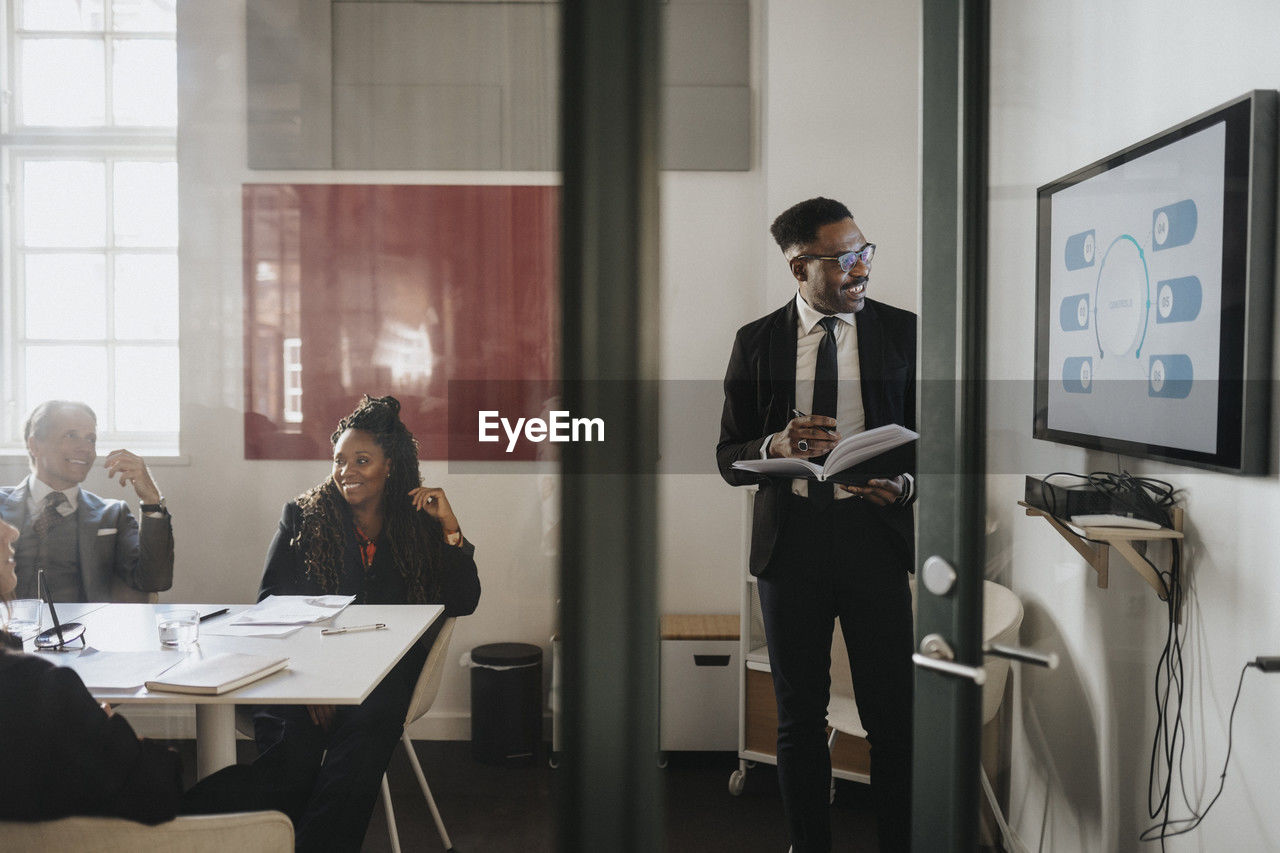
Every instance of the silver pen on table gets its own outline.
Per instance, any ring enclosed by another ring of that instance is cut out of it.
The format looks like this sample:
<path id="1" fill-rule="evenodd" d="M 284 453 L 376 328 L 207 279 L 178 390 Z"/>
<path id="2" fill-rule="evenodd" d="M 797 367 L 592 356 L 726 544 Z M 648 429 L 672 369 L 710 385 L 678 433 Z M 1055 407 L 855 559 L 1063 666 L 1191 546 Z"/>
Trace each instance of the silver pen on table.
<path id="1" fill-rule="evenodd" d="M 374 624 L 336 628 L 326 628 L 321 631 L 322 635 L 333 635 L 375 630 L 382 630 L 388 628 L 384 622 Z"/>

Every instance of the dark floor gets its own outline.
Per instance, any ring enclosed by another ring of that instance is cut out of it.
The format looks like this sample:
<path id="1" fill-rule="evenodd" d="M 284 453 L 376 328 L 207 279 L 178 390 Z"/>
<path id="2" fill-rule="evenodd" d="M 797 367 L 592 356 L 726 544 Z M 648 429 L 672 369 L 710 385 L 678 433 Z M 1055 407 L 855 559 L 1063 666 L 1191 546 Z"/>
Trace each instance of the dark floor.
<path id="1" fill-rule="evenodd" d="M 457 853 L 548 853 L 555 849 L 556 788 L 561 770 L 552 769 L 545 759 L 526 767 L 493 767 L 473 761 L 469 741 L 416 742 L 417 752 Z M 728 792 L 729 775 L 738 767 L 734 753 L 669 753 L 667 766 L 660 771 L 664 785 L 665 853 L 785 853 L 788 847 L 774 766 L 761 764 L 749 770 L 744 792 L 736 798 Z M 397 749 L 388 770 L 402 850 L 432 853 L 443 849 L 403 749 Z M 832 810 L 833 835 L 837 851 L 875 851 L 873 818 L 868 787 L 840 780 Z M 380 800 L 363 846 L 364 853 L 382 853 L 391 849 Z M 188 768 L 194 767 L 194 742 L 175 742 Z M 239 743 L 241 762 L 251 761 L 255 750 L 250 742 Z"/>

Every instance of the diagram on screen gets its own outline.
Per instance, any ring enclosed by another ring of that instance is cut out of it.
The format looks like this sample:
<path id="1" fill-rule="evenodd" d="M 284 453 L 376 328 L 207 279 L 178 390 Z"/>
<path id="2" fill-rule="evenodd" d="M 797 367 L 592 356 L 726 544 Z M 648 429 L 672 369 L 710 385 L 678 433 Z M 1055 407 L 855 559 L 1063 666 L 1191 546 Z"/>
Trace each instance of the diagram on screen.
<path id="1" fill-rule="evenodd" d="M 1097 267 L 1092 292 L 1077 293 L 1063 298 L 1059 318 L 1062 332 L 1093 332 L 1095 351 L 1088 356 L 1069 356 L 1063 360 L 1063 390 L 1072 393 L 1091 393 L 1095 372 L 1116 374 L 1111 378 L 1124 378 L 1133 372 L 1122 363 L 1117 371 L 1106 371 L 1107 359 L 1145 361 L 1148 396 L 1185 399 L 1190 393 L 1195 372 L 1189 353 L 1180 352 L 1152 354 L 1144 351 L 1152 324 L 1189 323 L 1199 316 L 1204 291 L 1196 275 L 1181 276 L 1157 281 L 1153 287 L 1147 253 L 1191 244 L 1196 234 L 1197 208 L 1193 199 L 1185 199 L 1152 211 L 1150 234 L 1151 242 L 1146 248 L 1131 232 L 1114 235 L 1098 258 L 1096 230 L 1072 234 L 1066 242 L 1062 261 L 1067 272 Z"/>

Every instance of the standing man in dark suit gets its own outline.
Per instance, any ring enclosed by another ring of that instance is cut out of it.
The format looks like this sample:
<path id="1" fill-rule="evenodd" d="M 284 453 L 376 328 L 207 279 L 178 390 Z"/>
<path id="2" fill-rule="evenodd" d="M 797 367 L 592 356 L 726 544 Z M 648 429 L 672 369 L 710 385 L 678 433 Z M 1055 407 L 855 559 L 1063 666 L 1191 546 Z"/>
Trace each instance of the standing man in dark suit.
<path id="1" fill-rule="evenodd" d="M 797 296 L 780 309 L 739 329 L 728 366 L 717 460 L 721 474 L 731 485 L 756 485 L 749 568 L 757 578 L 778 711 L 778 776 L 795 853 L 832 849 L 827 794 L 831 770 L 825 732 L 834 619 L 839 617 L 847 646 L 858 709 L 871 747 L 871 781 L 882 851 L 909 850 L 913 621 L 908 576 L 913 567 L 914 451 L 895 456 L 877 478 L 855 486 L 766 478 L 732 469 L 733 461 L 772 457 L 823 458 L 841 437 L 894 422 L 915 429 L 916 316 L 865 297 L 874 250 L 843 203 L 816 197 L 793 206 L 778 217 L 770 228 L 798 285 Z"/>
<path id="2" fill-rule="evenodd" d="M 172 585 L 174 552 L 171 517 L 143 458 L 127 450 L 114 450 L 103 461 L 109 477 L 132 486 L 140 502 L 141 527 L 124 501 L 102 498 L 79 487 L 96 461 L 96 415 L 86 403 L 48 400 L 35 408 L 23 428 L 32 472 L 19 486 L 0 488 L 0 518 L 23 531 L 16 547 L 17 597 L 37 597 L 36 571 L 43 568 L 54 601 L 149 601 L 151 593 L 168 589 Z"/>

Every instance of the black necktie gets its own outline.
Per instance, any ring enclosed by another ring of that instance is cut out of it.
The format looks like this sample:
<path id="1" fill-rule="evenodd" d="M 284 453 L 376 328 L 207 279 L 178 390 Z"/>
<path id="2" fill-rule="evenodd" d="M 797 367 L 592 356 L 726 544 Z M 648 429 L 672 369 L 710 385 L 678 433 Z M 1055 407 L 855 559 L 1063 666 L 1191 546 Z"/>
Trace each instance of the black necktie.
<path id="1" fill-rule="evenodd" d="M 47 495 L 43 502 L 43 510 L 40 515 L 33 523 L 32 529 L 39 538 L 44 539 L 53 523 L 61 517 L 58 510 L 59 506 L 67 502 L 66 496 L 60 491 L 54 491 Z"/>
<path id="2" fill-rule="evenodd" d="M 837 415 L 837 399 L 838 365 L 835 330 L 839 320 L 834 316 L 827 316 L 819 320 L 825 332 L 818 346 L 813 393 L 812 414 L 824 415 L 834 419 Z M 834 492 L 831 482 L 809 482 L 809 496 L 819 509 L 824 508 L 833 500 Z M 811 460 L 819 465 L 824 464 L 826 455 Z"/>

